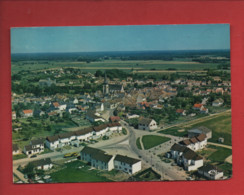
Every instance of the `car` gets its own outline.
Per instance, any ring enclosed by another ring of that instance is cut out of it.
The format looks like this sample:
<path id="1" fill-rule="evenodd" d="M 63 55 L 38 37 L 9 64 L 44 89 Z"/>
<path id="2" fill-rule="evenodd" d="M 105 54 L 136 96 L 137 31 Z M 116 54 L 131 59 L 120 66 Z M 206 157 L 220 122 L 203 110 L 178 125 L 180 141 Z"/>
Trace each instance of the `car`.
<path id="1" fill-rule="evenodd" d="M 68 153 L 64 155 L 64 158 L 73 157 L 77 157 L 79 154 L 76 152 L 71 152 L 73 153 Z"/>
<path id="2" fill-rule="evenodd" d="M 34 158 L 38 156 L 37 155 L 34 155 L 30 156 L 30 158 Z"/>

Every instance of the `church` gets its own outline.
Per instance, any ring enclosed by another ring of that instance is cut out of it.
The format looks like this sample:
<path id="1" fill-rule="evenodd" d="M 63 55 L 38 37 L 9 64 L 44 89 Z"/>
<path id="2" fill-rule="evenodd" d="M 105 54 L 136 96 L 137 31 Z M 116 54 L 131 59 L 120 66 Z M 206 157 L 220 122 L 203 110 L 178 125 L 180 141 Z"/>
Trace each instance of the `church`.
<path id="1" fill-rule="evenodd" d="M 105 70 L 104 82 L 103 85 L 103 94 L 104 96 L 116 93 L 122 93 L 124 92 L 124 88 L 123 85 L 115 84 L 108 84 L 107 75 Z"/>

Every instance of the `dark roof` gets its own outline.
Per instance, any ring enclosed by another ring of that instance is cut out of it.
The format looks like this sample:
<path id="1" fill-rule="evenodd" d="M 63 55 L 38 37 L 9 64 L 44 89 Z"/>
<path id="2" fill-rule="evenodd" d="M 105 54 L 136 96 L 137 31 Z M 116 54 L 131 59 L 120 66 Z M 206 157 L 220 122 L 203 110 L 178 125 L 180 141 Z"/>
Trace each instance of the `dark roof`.
<path id="1" fill-rule="evenodd" d="M 58 136 L 60 139 L 69 138 L 74 135 L 74 132 L 66 132 L 68 133 L 63 133 L 58 135 Z"/>
<path id="2" fill-rule="evenodd" d="M 95 116 L 95 112 L 90 110 L 88 111 L 87 111 L 86 115 L 91 118 L 96 119 L 102 118 L 100 117 L 96 115 Z"/>
<path id="3" fill-rule="evenodd" d="M 121 90 L 122 89 L 122 85 L 110 84 L 109 87 L 110 90 Z"/>
<path id="4" fill-rule="evenodd" d="M 31 164 L 33 164 L 35 166 L 41 166 L 45 165 L 52 164 L 52 162 L 50 158 L 45 158 L 47 159 L 42 159 L 31 162 Z"/>
<path id="5" fill-rule="evenodd" d="M 44 144 L 45 139 L 43 138 L 37 138 L 39 139 L 31 140 L 31 144 L 34 145 Z"/>
<path id="6" fill-rule="evenodd" d="M 84 147 L 82 151 L 80 152 L 83 153 L 90 154 L 92 159 L 98 160 L 104 162 L 109 162 L 113 156 L 111 155 L 106 154 L 105 152 L 99 149 L 94 148 L 90 147 L 86 147 L 88 146 Z"/>
<path id="7" fill-rule="evenodd" d="M 116 155 L 115 159 L 114 160 L 126 163 L 127 164 L 132 165 L 138 162 L 140 162 L 140 160 L 125 156 L 120 155 Z"/>
<path id="8" fill-rule="evenodd" d="M 107 125 L 105 124 L 101 124 L 101 125 L 93 127 L 94 131 L 98 132 L 99 131 L 103 130 L 103 129 L 107 128 Z"/>
<path id="9" fill-rule="evenodd" d="M 19 148 L 17 144 L 12 144 L 12 151 L 16 151 L 20 149 Z"/>
<path id="10" fill-rule="evenodd" d="M 93 128 L 92 127 L 88 127 L 90 128 L 87 128 L 73 132 L 75 133 L 75 135 L 79 136 L 80 135 L 84 135 L 88 133 L 93 132 Z"/>
<path id="11" fill-rule="evenodd" d="M 149 125 L 151 123 L 152 119 L 146 118 L 140 118 L 138 123 L 141 124 L 145 125 Z"/>
<path id="12" fill-rule="evenodd" d="M 49 142 L 53 142 L 59 140 L 59 136 L 57 135 L 53 135 L 55 136 L 49 136 L 45 139 L 48 140 Z"/>
<path id="13" fill-rule="evenodd" d="M 209 164 L 205 165 L 203 167 L 199 168 L 199 171 L 208 172 L 212 170 L 218 170 L 216 171 L 220 172 L 224 171 L 216 166 Z"/>
<path id="14" fill-rule="evenodd" d="M 189 160 L 200 160 L 203 158 L 200 156 L 196 153 L 195 152 L 188 148 L 186 148 L 183 153 L 183 157 Z"/>
<path id="15" fill-rule="evenodd" d="M 197 139 L 197 140 L 201 142 L 202 141 L 206 138 L 206 135 L 205 134 L 201 134 L 195 138 Z"/>
<path id="16" fill-rule="evenodd" d="M 26 149 L 24 150 L 29 151 L 33 149 L 33 145 L 27 145 L 23 147 Z"/>
<path id="17" fill-rule="evenodd" d="M 106 125 L 110 127 L 121 126 L 121 124 L 117 122 L 118 123 L 110 123 Z"/>
<path id="18" fill-rule="evenodd" d="M 182 152 L 187 148 L 185 146 L 181 146 L 181 145 L 175 143 L 171 148 L 171 150 L 181 152 Z"/>

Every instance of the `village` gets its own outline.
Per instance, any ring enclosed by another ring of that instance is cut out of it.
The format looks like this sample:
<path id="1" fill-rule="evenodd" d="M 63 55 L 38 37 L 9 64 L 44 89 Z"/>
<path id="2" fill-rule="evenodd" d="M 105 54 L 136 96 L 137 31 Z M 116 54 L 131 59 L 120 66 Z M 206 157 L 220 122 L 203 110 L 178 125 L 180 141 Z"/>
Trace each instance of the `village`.
<path id="1" fill-rule="evenodd" d="M 231 137 L 220 136 L 205 126 L 200 125 L 172 131 L 174 127 L 198 121 L 211 120 L 230 112 L 230 102 L 231 84 L 224 72 L 206 71 L 204 76 L 193 71 L 187 75 L 173 74 L 167 75 L 160 78 L 153 75 L 147 76 L 124 72 L 119 70 L 97 71 L 93 73 L 85 72 L 76 68 L 59 68 L 37 71 L 31 71 L 13 76 L 12 93 L 13 147 L 14 179 L 16 183 L 28 182 L 32 183 L 57 182 L 62 180 L 52 180 L 51 174 L 55 175 L 55 166 L 59 172 L 65 164 L 81 162 L 76 165 L 82 169 L 88 165 L 92 168 L 105 171 L 100 179 L 105 182 L 107 177 L 112 181 L 146 181 L 146 175 L 152 176 L 153 180 L 192 180 L 197 178 L 206 179 L 227 179 L 230 175 L 229 168 L 227 174 L 213 162 L 206 157 L 203 151 L 208 148 L 213 151 L 218 151 L 219 146 L 230 148 L 228 141 Z M 120 179 L 107 174 L 112 170 L 117 170 L 116 175 L 123 174 Z M 32 86 L 26 86 L 26 81 L 32 81 Z M 225 169 L 227 164 L 216 163 L 222 165 Z M 231 156 L 231 150 L 226 153 Z M 208 145 L 209 139 L 212 145 Z M 35 77 L 40 78 L 33 81 Z M 45 170 L 46 174 L 41 170 Z"/>

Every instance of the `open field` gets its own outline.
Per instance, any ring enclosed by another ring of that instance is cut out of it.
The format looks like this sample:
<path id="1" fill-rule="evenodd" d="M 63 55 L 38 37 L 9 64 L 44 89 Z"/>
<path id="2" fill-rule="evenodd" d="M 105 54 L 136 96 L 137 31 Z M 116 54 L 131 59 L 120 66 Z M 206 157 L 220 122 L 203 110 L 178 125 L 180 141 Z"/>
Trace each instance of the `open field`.
<path id="1" fill-rule="evenodd" d="M 64 165 L 67 167 L 65 168 L 60 170 L 52 173 L 50 174 L 52 179 L 54 183 L 61 182 L 105 182 L 112 181 L 105 177 L 101 176 L 101 171 L 95 169 L 91 170 L 89 170 L 91 167 L 80 161 L 75 161 Z"/>
<path id="2" fill-rule="evenodd" d="M 12 62 L 12 73 L 16 73 L 23 70 L 32 70 L 30 71 L 38 70 L 43 71 L 46 69 L 58 69 L 66 67 L 69 68 L 77 68 L 85 70 L 83 71 L 88 71 L 93 72 L 99 69 L 114 69 L 116 68 L 125 70 L 131 70 L 132 68 L 135 70 L 150 70 L 154 69 L 161 70 L 173 69 L 182 70 L 201 70 L 209 68 L 212 69 L 216 69 L 218 64 L 216 63 L 202 63 L 190 61 L 182 61 L 174 60 L 176 61 L 153 60 L 124 60 L 126 61 L 118 60 L 103 60 L 105 61 L 89 62 L 91 63 L 72 61 L 28 61 Z"/>
<path id="3" fill-rule="evenodd" d="M 170 138 L 166 137 L 151 135 L 146 135 L 142 137 L 142 142 L 144 146 L 144 147 L 146 150 L 154 147 L 170 140 L 171 140 Z"/>
<path id="4" fill-rule="evenodd" d="M 210 145 L 207 147 L 215 149 L 216 151 L 212 153 L 208 156 L 208 159 L 212 161 L 213 162 L 224 162 L 225 159 L 232 154 L 232 150 L 230 149 L 225 148 L 221 147 L 219 147 Z"/>
<path id="5" fill-rule="evenodd" d="M 159 133 L 172 135 L 177 136 L 183 136 L 187 135 L 187 131 L 183 130 L 185 129 L 182 130 L 178 127 L 171 127 L 173 128 L 169 128 L 165 130 L 159 131 Z"/>

